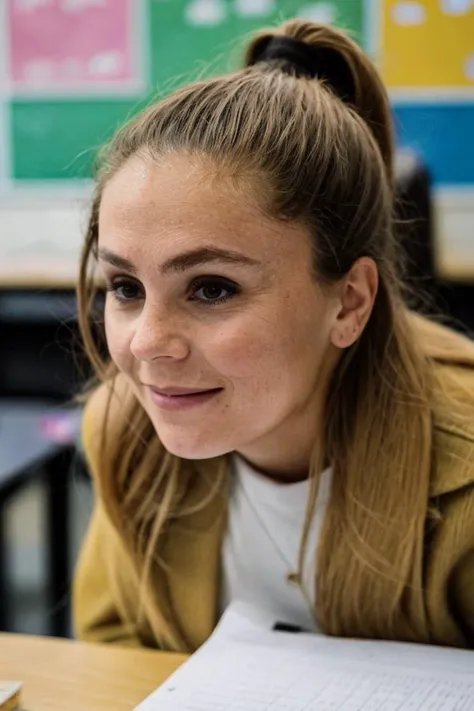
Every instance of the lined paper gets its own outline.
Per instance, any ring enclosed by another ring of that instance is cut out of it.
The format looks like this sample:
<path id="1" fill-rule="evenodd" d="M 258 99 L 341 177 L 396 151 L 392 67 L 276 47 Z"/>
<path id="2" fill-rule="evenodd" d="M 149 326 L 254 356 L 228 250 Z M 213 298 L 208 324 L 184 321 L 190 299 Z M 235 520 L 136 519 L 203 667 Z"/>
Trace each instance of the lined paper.
<path id="1" fill-rule="evenodd" d="M 436 648 L 428 646 L 332 639 L 321 635 L 278 633 L 262 628 L 235 610 L 229 610 L 209 641 L 161 687 L 139 707 L 137 711 L 472 711 L 474 707 L 474 652 Z"/>

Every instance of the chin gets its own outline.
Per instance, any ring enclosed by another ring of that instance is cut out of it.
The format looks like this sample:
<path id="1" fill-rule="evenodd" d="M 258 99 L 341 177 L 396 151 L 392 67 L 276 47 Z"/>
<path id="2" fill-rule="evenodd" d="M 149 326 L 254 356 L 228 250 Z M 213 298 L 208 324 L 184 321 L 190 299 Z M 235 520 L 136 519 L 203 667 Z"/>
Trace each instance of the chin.
<path id="1" fill-rule="evenodd" d="M 228 454 L 236 449 L 229 443 L 225 443 L 221 440 L 212 440 L 212 437 L 195 436 L 194 439 L 191 434 L 181 433 L 179 437 L 173 435 L 173 433 L 165 432 L 160 428 L 157 432 L 161 442 L 168 452 L 180 458 L 190 460 L 202 460 L 209 459 Z"/>

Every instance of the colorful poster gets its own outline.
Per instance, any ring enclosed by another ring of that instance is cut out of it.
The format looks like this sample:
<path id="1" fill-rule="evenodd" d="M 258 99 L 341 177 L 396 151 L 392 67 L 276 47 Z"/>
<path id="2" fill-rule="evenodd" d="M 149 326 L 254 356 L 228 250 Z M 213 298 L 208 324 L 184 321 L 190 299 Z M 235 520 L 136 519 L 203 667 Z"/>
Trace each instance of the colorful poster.
<path id="1" fill-rule="evenodd" d="M 102 91 L 123 93 L 138 88 L 143 80 L 139 48 L 144 45 L 138 36 L 140 27 L 137 16 L 141 0 L 7 0 L 7 85 L 13 95 L 35 93 L 46 94 L 64 92 L 75 94 Z"/>
<path id="2" fill-rule="evenodd" d="M 382 50 L 381 63 L 384 77 L 390 89 L 413 94 L 422 89 L 422 96 L 429 94 L 434 96 L 451 95 L 466 95 L 474 97 L 474 0 L 382 0 Z"/>

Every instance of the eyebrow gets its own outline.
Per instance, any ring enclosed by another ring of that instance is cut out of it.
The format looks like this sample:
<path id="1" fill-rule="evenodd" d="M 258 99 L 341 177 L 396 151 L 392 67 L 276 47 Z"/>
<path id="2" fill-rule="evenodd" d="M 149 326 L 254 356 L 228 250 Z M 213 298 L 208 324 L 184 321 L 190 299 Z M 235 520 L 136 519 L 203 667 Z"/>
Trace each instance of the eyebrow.
<path id="1" fill-rule="evenodd" d="M 166 261 L 160 268 L 161 274 L 167 274 L 175 272 L 183 272 L 197 266 L 202 266 L 209 263 L 220 262 L 228 264 L 252 266 L 253 267 L 261 267 L 261 262 L 235 251 L 212 247 L 205 247 L 186 252 L 176 256 Z M 138 272 L 135 265 L 130 261 L 104 248 L 99 250 L 99 258 L 120 269 L 125 270 L 134 275 Z"/>
<path id="2" fill-rule="evenodd" d="M 132 274 L 136 275 L 136 269 L 132 262 L 104 248 L 103 248 L 98 251 L 98 255 L 99 259 L 119 269 L 122 269 Z"/>

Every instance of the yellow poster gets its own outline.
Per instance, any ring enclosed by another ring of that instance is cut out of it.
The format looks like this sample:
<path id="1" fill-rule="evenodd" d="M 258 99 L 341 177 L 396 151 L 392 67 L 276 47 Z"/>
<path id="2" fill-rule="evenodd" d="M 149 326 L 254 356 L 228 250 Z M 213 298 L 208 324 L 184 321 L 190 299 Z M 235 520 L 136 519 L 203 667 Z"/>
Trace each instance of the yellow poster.
<path id="1" fill-rule="evenodd" d="M 391 90 L 405 90 L 413 94 L 416 89 L 425 90 L 421 92 L 426 96 L 426 90 L 438 90 L 437 94 L 446 92 L 451 93 L 470 94 L 470 88 L 474 96 L 474 0 L 381 0 L 382 37 L 380 62 L 385 81 Z"/>

